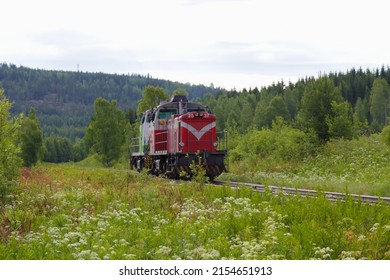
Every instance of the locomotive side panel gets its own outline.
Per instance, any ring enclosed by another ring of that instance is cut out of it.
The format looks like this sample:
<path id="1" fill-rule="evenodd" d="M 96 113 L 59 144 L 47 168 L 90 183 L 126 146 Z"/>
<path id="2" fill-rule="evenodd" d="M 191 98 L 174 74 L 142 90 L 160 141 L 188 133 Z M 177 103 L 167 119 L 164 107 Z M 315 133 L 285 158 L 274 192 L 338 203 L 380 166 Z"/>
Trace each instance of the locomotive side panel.
<path id="1" fill-rule="evenodd" d="M 157 109 L 155 113 L 152 118 L 150 133 L 151 137 L 150 138 L 150 154 L 158 154 L 162 153 L 166 154 L 168 149 L 168 122 L 177 111 L 175 108 L 160 108 L 162 109 Z"/>
<path id="2" fill-rule="evenodd" d="M 163 153 L 167 153 L 168 143 L 168 131 L 166 130 L 157 130 L 153 129 L 151 132 L 150 145 L 150 154 Z"/>
<path id="3" fill-rule="evenodd" d="M 173 154 L 171 153 L 176 153 L 180 151 L 180 145 L 179 147 L 180 139 L 180 133 L 179 129 L 180 125 L 178 124 L 180 123 L 179 119 L 179 115 L 174 115 L 172 119 L 168 120 L 168 153 Z"/>

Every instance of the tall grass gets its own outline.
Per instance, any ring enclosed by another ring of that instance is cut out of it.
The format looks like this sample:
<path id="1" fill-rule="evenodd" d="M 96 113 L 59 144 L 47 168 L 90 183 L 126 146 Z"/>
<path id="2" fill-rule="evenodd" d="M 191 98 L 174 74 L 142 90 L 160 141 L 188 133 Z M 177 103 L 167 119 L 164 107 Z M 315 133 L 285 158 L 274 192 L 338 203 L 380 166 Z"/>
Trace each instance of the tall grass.
<path id="1" fill-rule="evenodd" d="M 232 189 L 226 186 L 218 187 L 206 185 L 202 180 L 176 183 L 150 177 L 145 173 L 137 174 L 99 169 L 94 170 L 65 165 L 50 165 L 24 170 L 19 189 L 13 198 L 13 202 L 0 207 L 0 259 L 313 259 L 390 259 L 390 211 L 387 205 L 364 205 L 350 200 L 338 203 L 329 202 L 321 195 L 317 198 L 288 197 L 281 194 L 275 197 L 268 192 L 262 194 L 254 193 L 249 188 Z"/>
<path id="2" fill-rule="evenodd" d="M 240 137 L 239 142 L 231 151 L 230 173 L 220 177 L 223 179 L 236 180 L 303 188 L 319 189 L 328 191 L 349 192 L 353 193 L 386 196 L 390 196 L 390 145 L 386 144 L 385 135 L 376 135 L 350 140 L 339 139 L 330 141 L 322 146 L 312 145 L 312 137 L 294 129 L 284 126 L 280 128 L 268 130 L 254 131 Z"/>

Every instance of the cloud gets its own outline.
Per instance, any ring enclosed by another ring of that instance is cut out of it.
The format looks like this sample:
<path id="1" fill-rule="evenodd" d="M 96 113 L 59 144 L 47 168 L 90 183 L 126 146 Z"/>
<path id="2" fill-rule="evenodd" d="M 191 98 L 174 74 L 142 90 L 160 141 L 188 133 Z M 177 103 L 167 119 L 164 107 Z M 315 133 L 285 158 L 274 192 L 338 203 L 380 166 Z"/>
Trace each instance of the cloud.
<path id="1" fill-rule="evenodd" d="M 203 4 L 220 3 L 224 3 L 226 4 L 228 2 L 237 2 L 242 3 L 248 1 L 253 1 L 251 0 L 181 0 L 181 2 L 185 5 L 196 5 Z"/>
<path id="2" fill-rule="evenodd" d="M 210 47 L 205 58 L 208 57 L 208 61 L 203 60 L 202 64 L 207 63 L 207 68 L 224 72 L 235 73 L 242 73 L 264 75 L 278 75 L 282 76 L 288 73 L 298 74 L 305 70 L 322 69 L 316 67 L 322 67 L 326 65 L 325 59 L 320 61 L 316 54 L 309 52 L 307 47 L 303 45 L 290 44 L 289 42 L 278 41 L 280 42 L 218 42 Z"/>
<path id="3" fill-rule="evenodd" d="M 242 0 L 205 0 L 131 1 L 119 0 L 113 4 L 107 1 L 73 1 L 55 4 L 48 0 L 28 1 L 10 1 L 2 22 L 13 22 L 0 31 L 1 38 L 0 51 L 3 61 L 38 68 L 65 70 L 77 70 L 77 64 L 82 71 L 97 72 L 150 74 L 155 77 L 188 82 L 207 83 L 229 87 L 233 85 L 239 88 L 271 83 L 282 79 L 286 80 L 315 75 L 320 72 L 343 71 L 351 67 L 368 66 L 376 67 L 390 62 L 389 41 L 385 35 L 387 9 L 378 9 L 380 1 L 376 0 L 370 5 L 358 1 L 351 11 L 349 4 L 334 0 L 321 7 L 309 0 L 287 1 L 282 0 L 268 1 Z M 19 20 L 14 20 L 17 13 Z"/>
<path id="4" fill-rule="evenodd" d="M 12 55 L 18 59 L 22 65 L 29 66 L 36 68 L 65 70 L 76 71 L 79 65 L 80 70 L 92 72 L 126 73 L 135 71 L 140 68 L 140 54 L 133 50 L 124 46 L 115 46 L 103 39 L 91 36 L 83 33 L 66 30 L 59 30 L 28 35 L 24 44 L 29 48 L 17 49 Z M 12 63 L 19 63 L 13 60 Z"/>
<path id="5" fill-rule="evenodd" d="M 184 82 L 209 84 L 213 83 L 217 86 L 242 88 L 247 87 L 262 86 L 282 80 L 295 82 L 298 78 L 318 75 L 319 71 L 325 72 L 336 71 L 359 66 L 339 60 L 335 62 L 332 57 L 337 56 L 342 57 L 342 51 L 329 53 L 325 51 L 316 49 L 304 42 L 295 42 L 288 40 L 258 40 L 246 41 L 228 40 L 212 41 L 189 46 L 185 43 L 175 47 L 173 43 L 168 44 L 161 42 L 140 45 L 127 42 L 114 43 L 109 39 L 81 31 L 59 29 L 55 31 L 49 31 L 32 34 L 25 38 L 24 45 L 29 46 L 17 52 L 18 61 L 13 60 L 8 62 L 38 68 L 76 71 L 101 72 L 124 74 L 131 73 L 150 74 L 155 77 Z"/>

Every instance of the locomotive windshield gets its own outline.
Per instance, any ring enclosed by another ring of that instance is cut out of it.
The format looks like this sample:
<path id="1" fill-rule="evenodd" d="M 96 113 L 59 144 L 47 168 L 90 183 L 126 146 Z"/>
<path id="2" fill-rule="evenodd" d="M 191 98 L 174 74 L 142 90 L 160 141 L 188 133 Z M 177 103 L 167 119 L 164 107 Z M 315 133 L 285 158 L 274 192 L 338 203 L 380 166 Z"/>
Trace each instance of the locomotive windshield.
<path id="1" fill-rule="evenodd" d="M 186 110 L 189 112 L 206 112 L 207 111 L 206 108 L 202 108 L 198 107 L 199 108 L 193 108 Z"/>
<path id="2" fill-rule="evenodd" d="M 177 110 L 175 109 L 163 109 L 165 110 L 160 110 L 158 114 L 158 119 L 169 119 L 175 114 L 177 114 Z"/>

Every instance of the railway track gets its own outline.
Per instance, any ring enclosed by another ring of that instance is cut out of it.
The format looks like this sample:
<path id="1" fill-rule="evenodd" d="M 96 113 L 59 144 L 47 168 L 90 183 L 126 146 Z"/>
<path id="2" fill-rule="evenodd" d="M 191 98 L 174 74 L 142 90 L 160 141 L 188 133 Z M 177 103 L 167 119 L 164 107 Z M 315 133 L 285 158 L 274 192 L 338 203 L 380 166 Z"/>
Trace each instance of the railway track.
<path id="1" fill-rule="evenodd" d="M 274 194 L 282 193 L 288 195 L 300 195 L 306 197 L 317 197 L 319 193 L 315 190 L 290 188 L 288 187 L 266 186 L 261 184 L 246 183 L 238 182 L 228 182 L 216 180 L 212 184 L 219 185 L 229 185 L 233 188 L 244 187 L 249 187 L 258 192 L 265 192 L 266 190 L 270 191 Z M 332 201 L 341 201 L 345 200 L 347 196 L 364 203 L 368 203 L 373 204 L 382 202 L 390 204 L 390 197 L 382 197 L 365 195 L 349 194 L 334 192 L 321 192 L 328 199 Z"/>
<path id="2" fill-rule="evenodd" d="M 255 191 L 260 192 L 270 191 L 274 194 L 282 193 L 288 195 L 300 195 L 306 197 L 317 197 L 319 192 L 315 190 L 305 189 L 299 189 L 287 187 L 268 186 L 261 184 L 248 183 L 240 182 L 230 182 L 217 180 L 210 182 L 215 185 L 229 185 L 233 188 L 243 187 L 247 187 L 251 188 Z M 323 191 L 325 192 L 320 192 L 328 199 L 332 201 L 341 201 L 345 200 L 346 196 L 351 197 L 357 201 L 360 201 L 364 203 L 376 204 L 377 203 L 382 202 L 386 203 L 390 205 L 390 197 L 383 197 L 364 195 L 353 194 L 349 194 L 334 192 L 327 192 Z M 129 173 L 138 174 L 138 172 L 124 169 L 113 169 L 110 171 L 117 172 L 124 172 Z M 105 170 L 105 168 L 91 168 L 94 169 L 100 169 Z M 171 180 L 178 182 L 181 180 Z"/>

